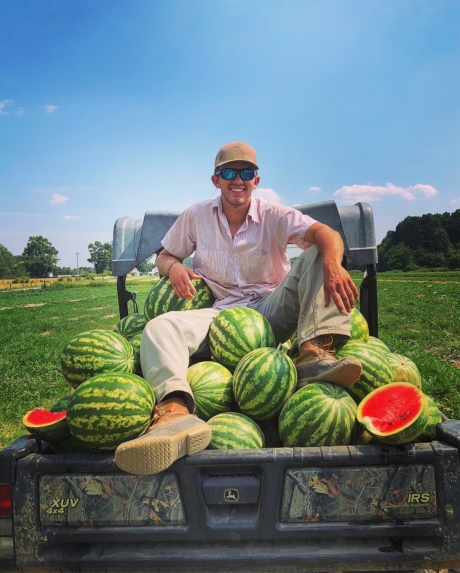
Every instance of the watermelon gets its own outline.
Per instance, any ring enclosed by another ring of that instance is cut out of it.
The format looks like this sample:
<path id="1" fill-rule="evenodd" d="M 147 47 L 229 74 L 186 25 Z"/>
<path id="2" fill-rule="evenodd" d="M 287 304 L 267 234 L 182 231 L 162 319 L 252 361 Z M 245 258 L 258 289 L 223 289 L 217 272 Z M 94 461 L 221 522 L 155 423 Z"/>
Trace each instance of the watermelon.
<path id="1" fill-rule="evenodd" d="M 207 361 L 203 361 L 190 366 L 187 371 L 187 379 L 190 385 L 196 404 L 196 410 L 195 414 L 201 419 L 205 421 L 220 413 L 231 411 L 234 400 L 232 386 L 232 375 L 230 371 L 222 365 L 215 362 Z"/>
<path id="2" fill-rule="evenodd" d="M 265 444 L 264 434 L 256 423 L 245 415 L 233 412 L 219 414 L 211 418 L 208 423 L 212 430 L 212 439 L 207 449 L 217 449 L 221 450 L 234 449 L 250 449 L 263 448 Z"/>
<path id="3" fill-rule="evenodd" d="M 128 340 L 139 334 L 141 334 L 145 326 L 147 321 L 142 313 L 135 313 L 125 317 L 118 322 L 115 326 L 113 330 L 121 335 Z"/>
<path id="4" fill-rule="evenodd" d="M 175 293 L 168 277 L 163 277 L 155 283 L 150 290 L 147 296 L 144 307 L 144 315 L 146 322 L 160 315 L 170 311 L 183 311 L 193 309 L 209 308 L 213 306 L 214 302 L 214 298 L 211 291 L 203 279 L 190 279 L 195 288 L 197 293 L 192 300 L 184 299 L 179 298 Z"/>
<path id="5" fill-rule="evenodd" d="M 73 388 L 77 388 L 81 383 L 98 374 L 105 372 L 122 372 L 133 373 L 135 366 L 133 347 L 121 334 L 105 330 L 90 330 L 77 335 L 66 345 L 61 355 L 61 369 L 65 379 Z"/>
<path id="6" fill-rule="evenodd" d="M 425 431 L 427 425 L 429 412 L 427 399 L 421 390 L 412 384 L 397 382 L 376 389 L 363 399 L 357 408 L 357 420 L 365 426 L 367 431 L 380 442 L 396 445 L 412 442 Z"/>
<path id="7" fill-rule="evenodd" d="M 152 389 L 146 381 L 138 376 L 128 373 L 106 372 L 93 377 L 80 384 L 71 397 L 67 412 L 67 422 L 72 435 L 80 445 L 94 452 L 112 452 L 122 442 L 136 438 L 142 434 L 149 425 L 156 400 Z"/>
<path id="8" fill-rule="evenodd" d="M 260 313 L 247 307 L 233 307 L 222 311 L 214 318 L 209 330 L 209 345 L 213 358 L 233 372 L 241 359 L 250 352 L 258 348 L 275 346 L 275 337 L 271 326 L 267 319 Z"/>
<path id="9" fill-rule="evenodd" d="M 289 447 L 335 446 L 340 445 L 348 445 L 352 438 L 356 417 L 356 405 L 354 401 L 345 390 L 333 384 L 325 382 L 314 382 L 302 388 L 293 394 L 285 404 L 279 418 L 279 435 L 284 446 Z"/>
<path id="10" fill-rule="evenodd" d="M 292 395 L 295 390 L 297 382 L 297 375 L 295 367 L 291 359 L 280 349 L 266 347 L 253 350 L 244 356 L 238 364 L 233 377 L 233 390 L 237 404 L 244 414 L 256 420 L 267 420 L 278 415 L 287 399 Z"/>
<path id="11" fill-rule="evenodd" d="M 66 411 L 71 397 L 71 394 L 68 395 L 61 398 L 50 408 L 50 412 L 61 412 Z"/>
<path id="12" fill-rule="evenodd" d="M 356 340 L 367 341 L 369 337 L 369 330 L 368 325 L 366 320 L 359 310 L 355 306 L 350 313 L 350 334 L 351 338 Z"/>
<path id="13" fill-rule="evenodd" d="M 369 336 L 367 343 L 374 346 L 381 350 L 385 354 L 390 352 L 390 350 L 386 344 L 384 342 L 377 338 L 372 336 Z"/>
<path id="14" fill-rule="evenodd" d="M 142 333 L 136 335 L 132 337 L 129 341 L 133 348 L 134 354 L 134 360 L 135 364 L 134 373 L 140 376 L 143 376 L 140 361 L 140 348 L 142 336 Z"/>
<path id="15" fill-rule="evenodd" d="M 436 439 L 436 428 L 437 424 L 443 421 L 441 413 L 437 405 L 433 399 L 425 394 L 428 404 L 428 419 L 426 427 L 422 434 L 417 438 L 417 441 L 430 441 Z"/>
<path id="16" fill-rule="evenodd" d="M 53 412 L 43 409 L 37 408 L 26 413 L 23 418 L 23 424 L 30 434 L 45 441 L 59 441 L 69 437 L 70 434 L 66 418 L 66 411 Z"/>
<path id="17" fill-rule="evenodd" d="M 400 354 L 389 352 L 387 356 L 391 370 L 392 370 L 393 382 L 407 382 L 414 385 L 421 390 L 422 386 L 421 376 L 417 366 L 412 360 Z"/>
<path id="18" fill-rule="evenodd" d="M 378 348 L 374 345 L 366 342 L 351 339 L 341 346 L 335 357 L 339 359 L 349 356 L 355 357 L 361 362 L 362 368 L 362 374 L 355 384 L 346 388 L 347 391 L 352 397 L 357 404 L 367 395 L 376 388 L 383 386 L 392 382 L 392 373 L 386 355 Z"/>

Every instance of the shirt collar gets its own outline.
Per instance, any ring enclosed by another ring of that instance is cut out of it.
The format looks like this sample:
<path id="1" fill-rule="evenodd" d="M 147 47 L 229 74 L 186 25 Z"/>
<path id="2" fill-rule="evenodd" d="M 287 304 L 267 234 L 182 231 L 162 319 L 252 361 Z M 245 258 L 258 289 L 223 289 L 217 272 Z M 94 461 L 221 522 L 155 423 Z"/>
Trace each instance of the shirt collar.
<path id="1" fill-rule="evenodd" d="M 259 223 L 260 221 L 258 209 L 259 204 L 259 200 L 255 197 L 251 197 L 251 201 L 250 206 L 247 217 L 251 217 L 251 218 L 255 223 Z M 220 195 L 213 199 L 211 204 L 213 209 L 216 209 L 219 214 L 223 215 L 222 203 L 221 199 L 221 195 Z"/>

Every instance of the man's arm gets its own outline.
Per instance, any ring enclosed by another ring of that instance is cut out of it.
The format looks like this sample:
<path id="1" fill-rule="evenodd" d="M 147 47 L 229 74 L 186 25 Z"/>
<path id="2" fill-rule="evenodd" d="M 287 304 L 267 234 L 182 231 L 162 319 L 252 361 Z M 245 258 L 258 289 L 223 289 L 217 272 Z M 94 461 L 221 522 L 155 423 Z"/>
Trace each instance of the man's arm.
<path id="1" fill-rule="evenodd" d="M 350 312 L 354 306 L 354 302 L 359 296 L 358 290 L 347 271 L 341 265 L 344 252 L 343 242 L 339 233 L 324 224 L 316 222 L 310 226 L 305 235 L 305 241 L 310 243 L 316 245 L 323 258 L 325 306 L 330 306 L 331 297 L 340 312 Z"/>
<path id="2" fill-rule="evenodd" d="M 201 278 L 199 274 L 198 276 L 193 270 L 182 264 L 182 260 L 174 256 L 165 249 L 163 249 L 157 257 L 156 262 L 157 268 L 161 275 L 169 277 L 173 288 L 176 294 L 180 298 L 193 299 L 196 291 L 190 279 L 197 279 Z"/>

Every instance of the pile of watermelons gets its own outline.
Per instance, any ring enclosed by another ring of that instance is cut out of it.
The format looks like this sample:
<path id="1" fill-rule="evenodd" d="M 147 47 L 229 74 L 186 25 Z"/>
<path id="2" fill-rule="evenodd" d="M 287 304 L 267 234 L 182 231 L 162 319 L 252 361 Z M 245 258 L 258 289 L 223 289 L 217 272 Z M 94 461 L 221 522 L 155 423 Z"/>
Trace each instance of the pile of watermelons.
<path id="1" fill-rule="evenodd" d="M 213 435 L 209 448 L 214 449 L 240 449 L 284 446 L 288 447 L 329 446 L 374 443 L 400 444 L 434 439 L 441 414 L 434 401 L 422 392 L 420 374 L 415 364 L 406 357 L 391 352 L 383 342 L 370 336 L 365 318 L 355 309 L 352 313 L 351 339 L 339 348 L 336 357 L 353 356 L 360 360 L 363 370 L 360 379 L 346 390 L 325 382 L 312 383 L 296 391 L 297 377 L 294 362 L 298 350 L 295 338 L 276 348 L 272 327 L 261 314 L 244 306 L 221 311 L 212 324 L 208 335 L 212 359 L 189 366 L 187 375 L 196 403 L 196 414 L 211 425 Z M 178 299 L 167 278 L 163 278 L 153 286 L 146 300 L 143 313 L 130 315 L 118 322 L 113 331 L 92 330 L 81 333 L 68 342 L 61 355 L 61 371 L 73 390 L 49 410 L 35 409 L 24 416 L 23 423 L 31 434 L 47 442 L 52 450 L 58 453 L 113 452 L 120 443 L 138 437 L 149 425 L 156 398 L 150 385 L 143 379 L 139 358 L 140 340 L 147 321 L 165 312 L 213 306 L 213 296 L 203 280 L 194 281 L 197 294 L 193 301 Z"/>

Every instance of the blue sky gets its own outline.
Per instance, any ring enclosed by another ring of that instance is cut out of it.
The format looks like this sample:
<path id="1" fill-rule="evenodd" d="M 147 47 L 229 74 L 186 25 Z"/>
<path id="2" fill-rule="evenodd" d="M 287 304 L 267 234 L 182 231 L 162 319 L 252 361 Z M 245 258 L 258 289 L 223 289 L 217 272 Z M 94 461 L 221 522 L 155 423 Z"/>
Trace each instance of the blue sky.
<path id="1" fill-rule="evenodd" d="M 456 0 L 141 0 L 3 0 L 0 29 L 0 241 L 15 255 L 21 254 L 30 235 L 44 235 L 59 250 L 60 265 L 75 267 L 77 251 L 80 266 L 86 266 L 89 242 L 111 240 L 114 221 L 120 216 L 142 217 L 146 210 L 180 211 L 193 202 L 209 198 L 215 193 L 210 178 L 217 149 L 228 141 L 243 140 L 257 149 L 263 195 L 293 206 L 334 199 L 341 205 L 367 200 L 373 207 L 378 242 L 406 216 L 460 209 L 460 3 Z"/>

